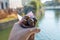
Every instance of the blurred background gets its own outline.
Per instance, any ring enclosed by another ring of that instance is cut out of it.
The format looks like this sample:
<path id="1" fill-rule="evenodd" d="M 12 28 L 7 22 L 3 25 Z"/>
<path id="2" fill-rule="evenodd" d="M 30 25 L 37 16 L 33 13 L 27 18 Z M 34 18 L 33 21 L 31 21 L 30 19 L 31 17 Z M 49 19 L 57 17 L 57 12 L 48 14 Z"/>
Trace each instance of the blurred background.
<path id="1" fill-rule="evenodd" d="M 32 11 L 36 17 L 38 21 L 36 25 L 40 30 L 41 28 L 41 31 L 35 35 L 35 40 L 60 40 L 60 0 L 0 0 L 0 40 L 8 40 L 9 35 L 12 28 L 15 22 L 16 23 L 19 19 L 18 18 L 18 14 L 23 17 L 25 15 L 29 12 Z"/>

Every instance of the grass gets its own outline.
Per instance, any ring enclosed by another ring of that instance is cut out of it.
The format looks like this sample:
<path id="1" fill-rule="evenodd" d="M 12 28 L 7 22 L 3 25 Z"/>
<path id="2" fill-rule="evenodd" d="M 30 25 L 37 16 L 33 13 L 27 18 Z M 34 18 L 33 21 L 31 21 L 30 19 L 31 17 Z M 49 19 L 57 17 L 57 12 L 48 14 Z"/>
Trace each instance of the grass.
<path id="1" fill-rule="evenodd" d="M 9 35 L 12 27 L 10 27 L 6 29 L 0 31 L 0 40 L 8 40 Z"/>

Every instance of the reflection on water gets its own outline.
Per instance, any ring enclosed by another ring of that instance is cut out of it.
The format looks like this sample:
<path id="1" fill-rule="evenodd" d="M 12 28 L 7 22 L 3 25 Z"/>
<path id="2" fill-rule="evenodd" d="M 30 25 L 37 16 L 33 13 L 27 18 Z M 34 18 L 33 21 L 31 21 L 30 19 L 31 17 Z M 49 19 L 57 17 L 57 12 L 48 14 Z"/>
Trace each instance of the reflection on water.
<path id="1" fill-rule="evenodd" d="M 57 19 L 55 19 L 58 23 L 60 19 L 60 10 L 55 10 L 55 18 Z"/>
<path id="2" fill-rule="evenodd" d="M 60 40 L 60 10 L 46 10 L 45 12 L 45 16 L 43 18 L 41 22 L 39 22 L 39 27 L 41 30 L 41 32 L 37 34 L 35 40 Z"/>

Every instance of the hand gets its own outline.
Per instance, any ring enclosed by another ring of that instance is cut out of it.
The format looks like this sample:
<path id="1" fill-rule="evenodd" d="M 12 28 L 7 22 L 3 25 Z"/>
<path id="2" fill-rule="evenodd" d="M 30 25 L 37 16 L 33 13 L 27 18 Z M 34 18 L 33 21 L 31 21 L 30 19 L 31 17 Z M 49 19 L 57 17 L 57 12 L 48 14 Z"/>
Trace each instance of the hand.
<path id="1" fill-rule="evenodd" d="M 32 28 L 28 30 L 30 31 L 28 33 L 27 31 L 26 37 L 27 35 L 26 40 L 34 40 L 34 37 L 35 33 L 41 32 L 39 31 L 41 30 L 36 28 Z"/>
<path id="2" fill-rule="evenodd" d="M 21 26 L 17 23 L 15 24 L 14 25 L 11 31 L 9 38 L 9 40 L 27 40 L 31 37 L 30 36 L 36 33 L 40 32 L 40 29 L 34 28 L 25 28 L 19 27 Z"/>

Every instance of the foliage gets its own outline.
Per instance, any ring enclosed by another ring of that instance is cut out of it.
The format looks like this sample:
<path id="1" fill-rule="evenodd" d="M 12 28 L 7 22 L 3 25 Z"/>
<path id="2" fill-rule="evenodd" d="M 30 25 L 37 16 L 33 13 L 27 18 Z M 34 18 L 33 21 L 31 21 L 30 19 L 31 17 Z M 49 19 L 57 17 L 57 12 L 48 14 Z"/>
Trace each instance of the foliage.
<path id="1" fill-rule="evenodd" d="M 16 16 L 17 12 L 12 10 L 13 9 L 1 9 L 0 12 L 0 19 L 3 19 L 7 17 L 12 14 L 15 14 Z"/>
<path id="2" fill-rule="evenodd" d="M 7 22 L 11 20 L 17 19 L 17 16 L 13 14 L 11 15 L 10 15 L 7 17 L 3 19 L 0 19 L 0 23 Z"/>
<path id="3" fill-rule="evenodd" d="M 33 8 L 33 13 L 36 13 L 37 8 L 36 4 L 37 5 L 35 1 L 31 1 L 30 4 L 34 9 Z"/>
<path id="4" fill-rule="evenodd" d="M 8 14 L 7 13 L 5 14 L 4 10 L 0 10 L 0 19 L 7 17 Z"/>

